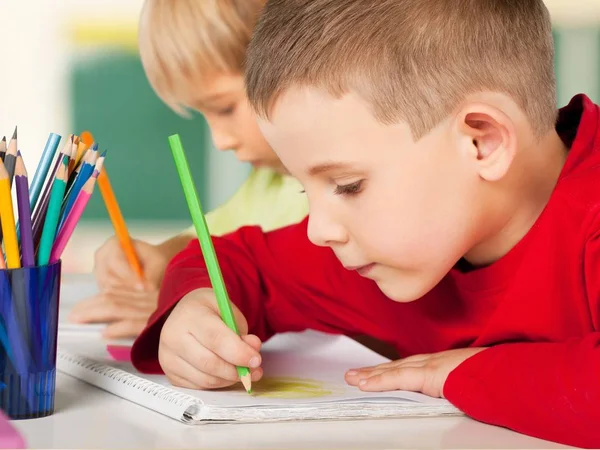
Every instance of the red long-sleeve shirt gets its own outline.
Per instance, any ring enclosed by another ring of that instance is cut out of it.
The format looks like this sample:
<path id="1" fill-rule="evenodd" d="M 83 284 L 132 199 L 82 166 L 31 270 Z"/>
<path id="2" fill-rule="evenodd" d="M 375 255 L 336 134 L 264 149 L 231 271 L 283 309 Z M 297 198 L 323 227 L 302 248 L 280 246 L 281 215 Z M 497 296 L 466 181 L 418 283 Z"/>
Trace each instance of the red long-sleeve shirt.
<path id="1" fill-rule="evenodd" d="M 465 361 L 450 374 L 444 388 L 445 396 L 468 415 L 481 421 L 506 427 L 530 435 L 570 445 L 600 448 L 600 137 L 599 133 L 600 109 L 585 96 L 577 96 L 560 114 L 557 130 L 571 150 L 549 203 L 529 233 L 505 256 L 490 266 L 466 272 L 454 269 L 427 295 L 411 303 L 397 303 L 384 296 L 374 282 L 344 269 L 329 249 L 314 246 L 307 239 L 307 221 L 266 234 L 256 227 L 247 227 L 213 241 L 230 296 L 247 318 L 250 330 L 264 340 L 276 333 L 309 329 L 352 335 L 366 334 L 394 345 L 402 356 L 467 347 L 490 347 Z M 160 295 L 158 308 L 134 346 L 132 354 L 134 364 L 140 371 L 159 372 L 157 352 L 160 330 L 169 310 L 189 291 L 211 286 L 198 243 L 194 240 L 168 267 Z"/>

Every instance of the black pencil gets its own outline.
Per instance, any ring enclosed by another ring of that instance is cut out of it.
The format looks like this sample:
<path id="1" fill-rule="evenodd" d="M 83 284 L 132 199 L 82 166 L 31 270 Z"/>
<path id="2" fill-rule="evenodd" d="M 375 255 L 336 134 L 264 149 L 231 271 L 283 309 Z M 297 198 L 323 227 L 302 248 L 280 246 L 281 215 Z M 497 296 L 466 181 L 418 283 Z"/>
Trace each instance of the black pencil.
<path id="1" fill-rule="evenodd" d="M 0 158 L 4 163 L 4 159 L 6 154 L 7 146 L 6 141 L 6 137 L 4 136 L 0 142 Z"/>

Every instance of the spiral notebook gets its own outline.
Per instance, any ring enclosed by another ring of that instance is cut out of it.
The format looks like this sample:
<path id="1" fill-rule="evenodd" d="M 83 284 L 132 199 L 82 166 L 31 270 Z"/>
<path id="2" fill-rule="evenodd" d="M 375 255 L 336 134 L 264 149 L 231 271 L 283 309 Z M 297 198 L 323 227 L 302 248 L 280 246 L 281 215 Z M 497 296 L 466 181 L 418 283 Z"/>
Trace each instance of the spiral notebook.
<path id="1" fill-rule="evenodd" d="M 289 333 L 277 335 L 265 344 L 262 352 L 263 358 L 264 380 L 253 385 L 253 394 L 247 394 L 240 385 L 216 391 L 200 391 L 172 387 L 165 376 L 141 374 L 134 369 L 130 362 L 113 360 L 102 342 L 96 339 L 85 339 L 60 336 L 57 363 L 58 370 L 116 395 L 179 421 L 190 424 L 215 423 L 294 421 L 299 420 L 339 420 L 454 415 L 462 414 L 446 400 L 431 398 L 422 394 L 400 391 L 380 393 L 365 393 L 344 383 L 344 373 L 349 368 L 378 364 L 388 360 L 348 338 L 308 331 L 301 333 Z"/>

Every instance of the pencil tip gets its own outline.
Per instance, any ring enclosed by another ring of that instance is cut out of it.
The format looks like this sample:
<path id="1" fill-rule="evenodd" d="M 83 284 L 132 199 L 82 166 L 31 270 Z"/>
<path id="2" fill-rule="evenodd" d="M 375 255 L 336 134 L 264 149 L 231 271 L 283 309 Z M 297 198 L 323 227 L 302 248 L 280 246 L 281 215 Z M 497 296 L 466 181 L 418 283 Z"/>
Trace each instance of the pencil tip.
<path id="1" fill-rule="evenodd" d="M 92 150 L 91 148 L 92 151 L 97 151 L 98 149 L 98 145 L 95 141 L 92 146 Z"/>
<path id="2" fill-rule="evenodd" d="M 6 136 L 3 136 L 2 141 L 5 142 L 6 142 Z"/>
<path id="3" fill-rule="evenodd" d="M 101 153 L 101 157 L 106 157 L 107 151 L 108 150 L 104 150 L 102 154 Z"/>
<path id="4" fill-rule="evenodd" d="M 242 376 L 239 378 L 248 394 L 249 393 L 250 395 L 252 392 L 251 379 L 251 375 L 249 374 Z"/>
<path id="5" fill-rule="evenodd" d="M 17 156 L 20 157 L 21 157 L 21 152 L 19 149 L 17 152 Z"/>
<path id="6" fill-rule="evenodd" d="M 16 126 L 13 134 L 12 139 L 17 139 L 17 126 Z"/>

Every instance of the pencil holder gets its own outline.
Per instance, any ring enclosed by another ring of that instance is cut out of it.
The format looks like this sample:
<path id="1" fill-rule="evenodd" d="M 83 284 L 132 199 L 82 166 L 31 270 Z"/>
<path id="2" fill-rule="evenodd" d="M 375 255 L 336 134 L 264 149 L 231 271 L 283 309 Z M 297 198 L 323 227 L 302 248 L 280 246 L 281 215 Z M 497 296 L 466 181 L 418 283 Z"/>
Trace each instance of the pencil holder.
<path id="1" fill-rule="evenodd" d="M 0 270 L 0 407 L 10 419 L 27 419 L 47 416 L 53 414 L 54 408 L 58 316 L 61 274 L 61 261 L 47 266 L 6 270 Z"/>

